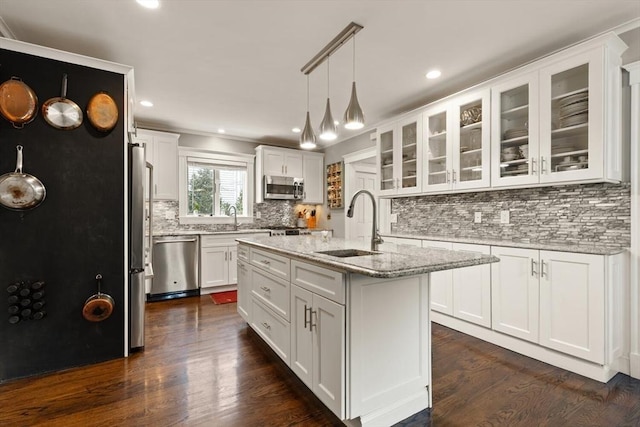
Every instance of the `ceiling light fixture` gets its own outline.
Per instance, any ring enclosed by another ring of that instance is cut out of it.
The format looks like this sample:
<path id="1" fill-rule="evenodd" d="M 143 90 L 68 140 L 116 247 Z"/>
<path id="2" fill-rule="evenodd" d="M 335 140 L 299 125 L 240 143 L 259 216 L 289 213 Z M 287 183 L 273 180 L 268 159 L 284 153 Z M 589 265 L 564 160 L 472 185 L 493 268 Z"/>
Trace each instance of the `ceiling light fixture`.
<path id="1" fill-rule="evenodd" d="M 153 9 L 155 9 L 159 7 L 159 0 L 136 0 L 140 5 L 146 8 Z"/>
<path id="2" fill-rule="evenodd" d="M 145 107 L 153 107 L 154 104 L 151 101 L 147 100 L 142 100 L 141 102 L 140 100 L 140 105 L 144 106 Z"/>
<path id="3" fill-rule="evenodd" d="M 327 57 L 327 97 L 325 113 L 324 117 L 320 125 L 319 132 L 319 137 L 324 140 L 329 141 L 335 140 L 337 137 L 337 132 L 335 123 L 331 113 L 330 104 L 330 59 L 331 58 Z"/>
<path id="4" fill-rule="evenodd" d="M 435 69 L 430 71 L 426 74 L 426 78 L 429 79 L 435 79 L 441 76 L 441 72 L 439 70 L 435 70 Z"/>
<path id="5" fill-rule="evenodd" d="M 223 134 L 227 131 L 224 130 L 226 129 L 220 128 L 218 129 L 218 133 Z"/>
<path id="6" fill-rule="evenodd" d="M 337 127 L 338 122 L 333 119 L 330 108 L 329 86 L 329 57 L 350 39 L 354 37 L 353 60 L 353 81 L 352 85 L 351 98 L 345 114 L 345 128 L 350 129 L 361 129 L 364 125 L 364 116 L 357 99 L 355 83 L 355 34 L 364 27 L 360 25 L 352 22 L 344 29 L 306 64 L 300 71 L 308 77 L 311 72 L 327 59 L 327 100 L 325 114 L 320 126 L 320 138 L 324 140 L 333 140 L 337 138 Z M 306 129 L 310 126 L 309 103 L 309 97 L 308 80 L 307 82 L 307 114 L 305 127 L 301 136 L 300 142 L 301 148 L 303 145 L 303 141 L 308 142 L 313 134 L 313 147 L 315 147 L 315 136 L 310 128 L 308 133 Z M 306 146 L 311 147 L 310 142 Z"/>
<path id="7" fill-rule="evenodd" d="M 302 130 L 298 127 L 294 127 L 293 129 L 292 127 L 292 132 L 296 133 L 300 133 L 301 131 Z"/>
<path id="8" fill-rule="evenodd" d="M 355 34 L 353 40 L 353 77 L 351 97 L 347 109 L 344 114 L 345 128 L 354 130 L 363 128 L 365 123 L 364 115 L 358 101 L 356 92 L 355 69 Z"/>
<path id="9" fill-rule="evenodd" d="M 316 137 L 310 122 L 309 103 L 309 76 L 307 73 L 307 108 L 305 124 L 302 133 L 300 137 L 300 147 L 304 149 L 312 149 L 316 147 Z"/>

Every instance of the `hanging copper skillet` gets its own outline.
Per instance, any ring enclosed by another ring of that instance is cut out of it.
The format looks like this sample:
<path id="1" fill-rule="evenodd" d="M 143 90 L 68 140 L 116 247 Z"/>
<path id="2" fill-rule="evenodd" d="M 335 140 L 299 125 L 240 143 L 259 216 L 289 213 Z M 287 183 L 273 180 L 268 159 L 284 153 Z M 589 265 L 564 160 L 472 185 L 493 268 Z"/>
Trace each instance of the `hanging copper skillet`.
<path id="1" fill-rule="evenodd" d="M 32 121 L 37 114 L 38 100 L 34 91 L 18 77 L 13 77 L 0 85 L 0 114 L 16 128 L 21 128 L 26 124 Z"/>
<path id="2" fill-rule="evenodd" d="M 87 105 L 87 117 L 89 121 L 98 131 L 107 132 L 114 128 L 118 119 L 118 110 L 116 102 L 110 95 L 105 92 L 99 92 L 92 96 Z"/>
<path id="3" fill-rule="evenodd" d="M 33 176 L 22 172 L 22 168 L 23 158 L 22 154 L 23 146 L 17 145 L 17 163 L 15 172 L 7 173 L 0 177 L 0 204 L 6 208 L 20 211 L 34 208 L 41 204 L 47 194 L 44 186 L 40 180 Z"/>
<path id="4" fill-rule="evenodd" d="M 113 298 L 109 295 L 101 292 L 101 287 L 102 275 L 97 273 L 96 278 L 98 289 L 98 293 L 93 295 L 87 299 L 83 307 L 82 314 L 85 319 L 91 322 L 99 322 L 107 319 L 113 312 L 115 305 Z"/>
<path id="5" fill-rule="evenodd" d="M 67 86 L 67 74 L 63 74 L 62 83 L 61 96 L 57 97 L 51 98 L 44 102 L 42 106 L 42 113 L 44 118 L 47 123 L 57 129 L 68 130 L 74 129 L 81 125 L 83 118 L 82 112 L 78 105 L 72 101 L 66 98 Z"/>

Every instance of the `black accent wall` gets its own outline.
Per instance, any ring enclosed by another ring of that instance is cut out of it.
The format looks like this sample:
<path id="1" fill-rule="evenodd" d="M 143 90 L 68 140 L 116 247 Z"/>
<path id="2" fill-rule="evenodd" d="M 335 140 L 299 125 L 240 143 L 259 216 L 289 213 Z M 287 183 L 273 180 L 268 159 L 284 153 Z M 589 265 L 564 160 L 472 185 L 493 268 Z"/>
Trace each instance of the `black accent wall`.
<path id="1" fill-rule="evenodd" d="M 126 281 L 124 255 L 125 238 L 124 217 L 124 148 L 124 75 L 0 49 L 0 83 L 16 75 L 34 90 L 39 99 L 38 116 L 19 130 L 0 115 L 0 174 L 15 171 L 16 145 L 24 146 L 24 172 L 36 176 L 46 187 L 46 198 L 41 205 L 30 211 L 18 212 L 0 207 L 0 381 L 99 362 L 124 356 L 124 286 Z M 42 117 L 41 106 L 47 99 L 60 96 L 63 72 L 68 75 L 67 97 L 79 105 L 84 114 L 83 124 L 78 128 L 66 131 L 53 128 Z M 47 312 L 42 319 L 27 317 L 16 323 L 9 323 L 12 302 L 10 285 L 18 282 L 23 288 L 36 281 L 44 281 L 44 304 L 40 310 Z M 117 102 L 119 113 L 117 125 L 108 133 L 99 132 L 92 127 L 86 116 L 87 101 L 98 91 L 108 92 Z M 109 319 L 93 324 L 82 317 L 84 301 L 97 292 L 95 276 L 99 273 L 103 275 L 102 290 L 115 299 L 115 309 Z"/>

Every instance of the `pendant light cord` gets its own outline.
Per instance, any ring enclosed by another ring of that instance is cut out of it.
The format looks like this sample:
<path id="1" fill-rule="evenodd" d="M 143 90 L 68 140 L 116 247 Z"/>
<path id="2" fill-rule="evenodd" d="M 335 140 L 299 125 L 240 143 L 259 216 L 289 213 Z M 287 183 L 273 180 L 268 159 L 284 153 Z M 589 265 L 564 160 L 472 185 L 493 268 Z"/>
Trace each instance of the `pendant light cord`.
<path id="1" fill-rule="evenodd" d="M 331 97 L 330 96 L 330 56 L 331 55 L 327 56 L 327 98 Z"/>
<path id="2" fill-rule="evenodd" d="M 309 110 L 309 99 L 310 95 L 309 86 L 309 74 L 307 74 L 307 113 Z"/>
<path id="3" fill-rule="evenodd" d="M 356 38 L 354 33 L 353 38 L 353 62 L 352 60 L 353 66 L 353 81 L 355 81 L 356 66 L 355 61 L 356 42 Z"/>

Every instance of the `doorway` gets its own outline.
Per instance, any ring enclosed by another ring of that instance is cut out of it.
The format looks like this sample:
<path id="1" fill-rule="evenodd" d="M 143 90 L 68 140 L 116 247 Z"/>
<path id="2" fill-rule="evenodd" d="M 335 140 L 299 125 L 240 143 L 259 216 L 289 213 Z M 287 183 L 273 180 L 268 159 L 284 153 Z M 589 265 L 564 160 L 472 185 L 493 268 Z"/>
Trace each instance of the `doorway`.
<path id="1" fill-rule="evenodd" d="M 353 195 L 359 190 L 364 189 L 371 191 L 377 199 L 378 179 L 376 165 L 376 150 L 374 147 L 349 154 L 344 156 L 345 176 L 346 176 L 344 198 L 345 207 L 344 211 L 345 219 L 345 238 L 349 240 L 366 241 L 371 239 L 372 221 L 372 212 L 373 208 L 367 197 L 359 197 L 355 205 L 354 214 L 353 218 L 347 218 L 346 216 L 349 204 Z"/>

